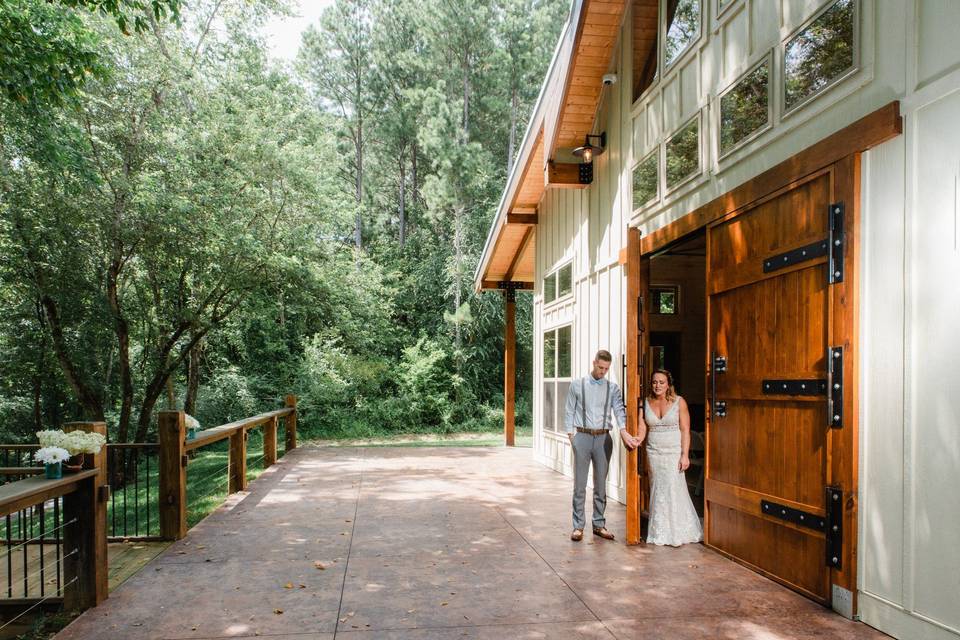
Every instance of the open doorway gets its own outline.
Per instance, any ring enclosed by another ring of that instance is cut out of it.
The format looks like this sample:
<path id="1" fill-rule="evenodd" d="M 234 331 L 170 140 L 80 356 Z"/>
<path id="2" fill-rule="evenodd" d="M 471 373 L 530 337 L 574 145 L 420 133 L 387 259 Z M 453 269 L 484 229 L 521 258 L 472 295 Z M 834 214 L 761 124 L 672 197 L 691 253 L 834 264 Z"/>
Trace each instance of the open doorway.
<path id="1" fill-rule="evenodd" d="M 677 393 L 685 398 L 690 411 L 691 426 L 690 467 L 686 473 L 688 487 L 698 514 L 702 517 L 704 512 L 705 441 L 706 362 L 706 233 L 704 229 L 671 245 L 650 258 L 649 285 L 649 352 L 646 357 L 652 369 L 668 369 L 673 375 Z"/>

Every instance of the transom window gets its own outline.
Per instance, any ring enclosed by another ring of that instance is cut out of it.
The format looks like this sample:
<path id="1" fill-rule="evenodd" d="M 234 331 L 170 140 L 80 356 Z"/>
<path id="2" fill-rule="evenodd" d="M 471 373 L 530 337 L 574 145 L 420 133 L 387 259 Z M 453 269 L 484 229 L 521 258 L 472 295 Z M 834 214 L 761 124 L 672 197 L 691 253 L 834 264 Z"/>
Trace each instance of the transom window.
<path id="1" fill-rule="evenodd" d="M 701 19 L 701 0 L 668 0 L 665 4 L 665 17 L 666 33 L 664 45 L 664 67 L 668 66 L 681 56 L 699 36 Z"/>
<path id="2" fill-rule="evenodd" d="M 770 103 L 769 94 L 770 60 L 769 55 L 765 60 L 744 75 L 727 91 L 720 97 L 720 133 L 719 140 L 720 154 L 724 155 L 734 149 L 770 123 Z"/>
<path id="3" fill-rule="evenodd" d="M 658 150 L 654 150 L 634 167 L 632 179 L 632 202 L 634 210 L 638 209 L 655 199 L 658 195 L 659 173 Z"/>
<path id="4" fill-rule="evenodd" d="M 564 430 L 563 415 L 566 396 L 570 386 L 572 363 L 572 325 L 568 325 L 543 332 L 543 428 L 548 431 L 560 432 Z"/>
<path id="5" fill-rule="evenodd" d="M 784 110 L 790 111 L 833 84 L 856 67 L 855 19 L 855 0 L 837 0 L 784 44 Z"/>
<path id="6" fill-rule="evenodd" d="M 548 304 L 571 294 L 572 294 L 572 263 L 567 263 L 546 276 L 543 281 L 543 289 L 544 303 Z"/>
<path id="7" fill-rule="evenodd" d="M 665 145 L 666 165 L 665 172 L 667 190 L 673 189 L 700 172 L 699 113 L 670 138 Z"/>

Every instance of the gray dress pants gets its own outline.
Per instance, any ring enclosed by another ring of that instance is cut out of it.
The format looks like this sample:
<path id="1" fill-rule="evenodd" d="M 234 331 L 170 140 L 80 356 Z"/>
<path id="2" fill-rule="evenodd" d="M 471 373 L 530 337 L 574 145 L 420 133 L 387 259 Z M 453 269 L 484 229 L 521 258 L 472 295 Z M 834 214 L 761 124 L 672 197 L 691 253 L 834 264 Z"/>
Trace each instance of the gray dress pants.
<path id="1" fill-rule="evenodd" d="M 585 497 L 588 472 L 592 461 L 593 467 L 593 488 L 594 498 L 592 523 L 594 527 L 605 527 L 604 513 L 606 502 L 606 492 L 605 488 L 608 469 L 613 447 L 612 439 L 609 432 L 603 435 L 593 435 L 576 432 L 573 438 L 574 466 L 573 519 L 573 529 L 585 529 Z"/>

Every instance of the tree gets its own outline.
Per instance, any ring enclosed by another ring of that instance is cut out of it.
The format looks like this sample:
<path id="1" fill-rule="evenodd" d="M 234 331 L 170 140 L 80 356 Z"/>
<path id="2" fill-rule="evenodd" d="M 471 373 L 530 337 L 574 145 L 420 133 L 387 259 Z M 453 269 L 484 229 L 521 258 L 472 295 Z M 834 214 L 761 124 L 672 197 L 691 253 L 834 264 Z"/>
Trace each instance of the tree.
<path id="1" fill-rule="evenodd" d="M 352 158 L 345 163 L 346 172 L 352 179 L 355 212 L 354 225 L 354 242 L 358 250 L 363 247 L 362 237 L 365 134 L 365 118 L 372 107 L 369 83 L 372 74 L 370 56 L 370 12 L 367 0 L 335 0 L 334 4 L 325 10 L 317 27 L 312 26 L 303 34 L 303 43 L 298 62 L 302 73 L 312 88 L 319 108 L 324 111 L 333 110 L 339 117 L 345 138 L 352 148 Z"/>

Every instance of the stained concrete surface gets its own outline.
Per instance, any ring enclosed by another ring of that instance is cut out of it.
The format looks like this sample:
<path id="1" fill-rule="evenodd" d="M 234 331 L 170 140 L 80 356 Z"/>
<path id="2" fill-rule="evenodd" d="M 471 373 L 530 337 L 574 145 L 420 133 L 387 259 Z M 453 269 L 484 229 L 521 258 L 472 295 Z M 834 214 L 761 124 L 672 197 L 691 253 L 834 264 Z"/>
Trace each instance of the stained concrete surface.
<path id="1" fill-rule="evenodd" d="M 343 640 L 534 639 L 620 639 L 751 638 L 771 640 L 794 638 L 886 638 L 868 626 L 847 620 L 700 545 L 672 548 L 623 545 L 624 507 L 610 500 L 607 509 L 608 527 L 618 535 L 615 543 L 595 538 L 588 532 L 580 544 L 569 541 L 571 480 L 532 462 L 529 448 L 302 448 L 292 451 L 242 493 L 235 496 L 112 593 L 107 602 L 85 613 L 55 637 L 59 640 L 113 640 L 269 637 L 279 640 Z"/>

